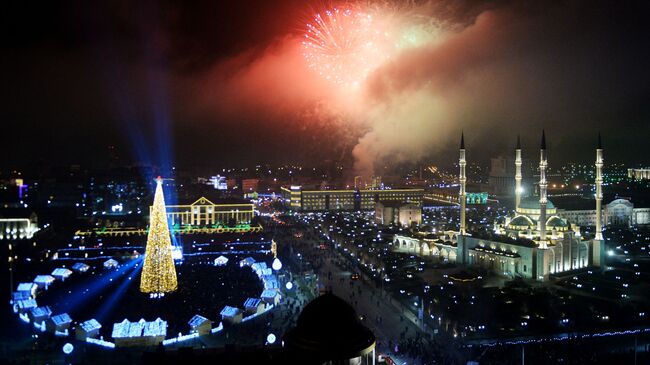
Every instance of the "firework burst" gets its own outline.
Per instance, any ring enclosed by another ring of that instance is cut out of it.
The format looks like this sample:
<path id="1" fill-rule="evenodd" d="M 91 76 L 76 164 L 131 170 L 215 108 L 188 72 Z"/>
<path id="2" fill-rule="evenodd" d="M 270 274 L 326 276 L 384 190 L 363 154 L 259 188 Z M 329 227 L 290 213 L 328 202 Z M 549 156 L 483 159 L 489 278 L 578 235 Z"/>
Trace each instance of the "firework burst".
<path id="1" fill-rule="evenodd" d="M 390 3 L 354 3 L 332 8 L 314 15 L 306 26 L 302 43 L 304 55 L 308 62 L 309 67 L 326 79 L 343 86 L 355 87 L 363 83 L 370 73 L 402 51 L 434 42 L 440 35 L 439 27 L 432 18 L 419 14 L 411 7 L 402 7 L 390 6 Z"/>
<path id="2" fill-rule="evenodd" d="M 356 86 L 366 78 L 369 73 L 387 59 L 390 55 L 387 49 L 390 44 L 389 39 L 376 15 L 353 6 L 345 6 L 331 9 L 315 15 L 311 23 L 307 24 L 303 42 L 304 54 L 311 68 L 327 79 L 335 83 L 350 86 Z"/>

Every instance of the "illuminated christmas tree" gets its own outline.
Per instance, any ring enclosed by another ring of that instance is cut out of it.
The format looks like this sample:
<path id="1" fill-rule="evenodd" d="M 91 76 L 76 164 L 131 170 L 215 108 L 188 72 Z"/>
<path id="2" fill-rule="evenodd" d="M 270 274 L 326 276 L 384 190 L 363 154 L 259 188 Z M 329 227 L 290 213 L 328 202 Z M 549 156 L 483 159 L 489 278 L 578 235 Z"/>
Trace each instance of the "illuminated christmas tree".
<path id="1" fill-rule="evenodd" d="M 172 256 L 172 247 L 165 206 L 164 197 L 162 189 L 162 180 L 158 176 L 153 205 L 150 216 L 150 223 L 142 273 L 140 285 L 140 291 L 144 293 L 161 294 L 177 290 L 177 278 L 174 263 Z"/>

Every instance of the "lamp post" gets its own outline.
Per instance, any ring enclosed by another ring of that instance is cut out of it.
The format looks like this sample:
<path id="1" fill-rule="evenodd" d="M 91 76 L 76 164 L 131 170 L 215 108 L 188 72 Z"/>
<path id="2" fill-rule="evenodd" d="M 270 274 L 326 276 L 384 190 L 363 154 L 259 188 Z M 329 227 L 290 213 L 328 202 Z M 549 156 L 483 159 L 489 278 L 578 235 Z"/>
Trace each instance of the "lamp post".
<path id="1" fill-rule="evenodd" d="M 8 253 L 9 273 L 9 292 L 10 298 L 14 288 L 13 279 L 13 246 L 11 242 L 8 245 L 9 255 Z"/>

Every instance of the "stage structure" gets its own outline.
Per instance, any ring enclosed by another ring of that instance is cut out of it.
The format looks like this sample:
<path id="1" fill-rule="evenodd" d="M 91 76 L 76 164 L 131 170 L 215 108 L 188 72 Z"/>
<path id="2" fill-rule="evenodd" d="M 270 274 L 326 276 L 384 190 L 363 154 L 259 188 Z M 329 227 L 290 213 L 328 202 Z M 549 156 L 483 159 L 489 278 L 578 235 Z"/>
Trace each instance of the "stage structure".
<path id="1" fill-rule="evenodd" d="M 177 278 L 172 255 L 172 247 L 166 212 L 163 192 L 162 187 L 162 179 L 158 176 L 153 205 L 150 216 L 150 224 L 140 285 L 140 291 L 154 295 L 162 294 L 175 291 L 177 288 Z"/>

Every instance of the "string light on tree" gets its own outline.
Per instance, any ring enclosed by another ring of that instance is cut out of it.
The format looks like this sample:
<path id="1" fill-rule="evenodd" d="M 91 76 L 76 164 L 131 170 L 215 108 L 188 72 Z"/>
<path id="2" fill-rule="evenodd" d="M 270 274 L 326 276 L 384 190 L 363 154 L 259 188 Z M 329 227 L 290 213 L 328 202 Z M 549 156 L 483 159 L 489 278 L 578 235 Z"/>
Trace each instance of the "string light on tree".
<path id="1" fill-rule="evenodd" d="M 162 189 L 162 179 L 158 176 L 153 206 L 150 217 L 150 223 L 143 267 L 140 286 L 140 291 L 144 293 L 149 293 L 156 297 L 160 296 L 165 293 L 175 291 L 178 287 L 176 274 L 172 252 L 172 247 L 165 206 L 164 197 Z"/>

